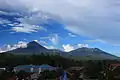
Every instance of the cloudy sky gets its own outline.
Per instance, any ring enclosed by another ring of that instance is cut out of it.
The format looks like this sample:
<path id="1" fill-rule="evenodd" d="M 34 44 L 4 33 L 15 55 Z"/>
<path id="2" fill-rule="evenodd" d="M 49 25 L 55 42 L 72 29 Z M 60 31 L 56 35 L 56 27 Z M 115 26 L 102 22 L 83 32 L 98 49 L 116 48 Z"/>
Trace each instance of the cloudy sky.
<path id="1" fill-rule="evenodd" d="M 25 47 L 27 43 L 34 40 L 38 42 L 42 45 L 48 48 L 55 48 L 63 50 L 68 52 L 77 48 L 84 47 L 96 47 L 108 52 L 110 52 L 113 54 L 120 56 L 120 5 L 120 1 L 118 0 L 33 0 L 11 0 L 13 1 L 7 0 L 0 0 L 0 52 L 1 52 L 14 49 L 20 47 Z"/>

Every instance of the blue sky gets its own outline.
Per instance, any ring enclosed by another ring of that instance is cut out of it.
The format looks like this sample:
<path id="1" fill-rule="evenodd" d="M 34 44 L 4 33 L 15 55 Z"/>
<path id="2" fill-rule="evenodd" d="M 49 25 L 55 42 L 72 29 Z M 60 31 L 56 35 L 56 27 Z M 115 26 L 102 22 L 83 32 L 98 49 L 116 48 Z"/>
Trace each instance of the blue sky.
<path id="1" fill-rule="evenodd" d="M 52 49 L 50 48 L 55 48 L 60 49 L 65 51 L 69 51 L 82 47 L 90 47 L 94 48 L 96 47 L 108 52 L 112 53 L 112 54 L 120 56 L 120 33 L 119 35 L 120 29 L 120 10 L 119 12 L 120 5 L 120 1 L 116 0 L 34 0 L 36 1 L 30 0 L 11 0 L 13 1 L 7 0 L 0 0 L 0 52 L 11 50 L 15 49 L 19 47 L 25 47 L 27 43 L 34 40 L 46 47 Z"/>

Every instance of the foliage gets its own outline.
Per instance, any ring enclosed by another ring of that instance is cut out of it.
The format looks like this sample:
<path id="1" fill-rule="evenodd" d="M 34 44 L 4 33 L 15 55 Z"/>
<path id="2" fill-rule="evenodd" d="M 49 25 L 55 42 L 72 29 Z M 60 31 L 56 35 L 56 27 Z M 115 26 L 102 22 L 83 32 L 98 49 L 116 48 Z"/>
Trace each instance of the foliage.
<path id="1" fill-rule="evenodd" d="M 109 75 L 104 78 L 101 79 L 101 76 L 102 76 L 104 75 L 99 72 L 103 71 L 105 72 L 109 65 L 110 64 L 116 63 L 120 63 L 118 60 L 84 60 L 78 61 L 73 59 L 62 57 L 58 55 L 50 55 L 43 53 L 42 53 L 39 55 L 34 55 L 36 54 L 30 55 L 15 55 L 8 53 L 2 53 L 4 54 L 0 54 L 0 65 L 1 63 L 0 67 L 7 67 L 7 65 L 10 69 L 8 70 L 12 70 L 12 68 L 10 68 L 18 65 L 31 64 L 35 65 L 48 64 L 52 66 L 59 67 L 61 67 L 65 69 L 70 67 L 77 66 L 84 66 L 86 70 L 85 72 L 85 76 L 89 77 L 90 78 L 100 78 L 100 79 L 100 80 L 104 80 L 104 79 L 106 80 L 110 78 Z M 56 76 L 58 75 L 54 75 L 57 73 L 53 71 L 54 72 L 48 72 L 48 70 L 46 74 L 46 72 L 43 73 L 47 76 L 46 77 L 52 78 Z M 78 74 L 80 73 L 76 73 L 76 75 Z M 0 79 L 0 80 L 4 80 L 2 79 Z"/>
<path id="2" fill-rule="evenodd" d="M 36 65 L 47 64 L 58 67 L 62 66 L 61 67 L 67 68 L 74 65 L 74 66 L 78 66 L 81 65 L 80 62 L 70 59 L 65 58 L 58 55 L 48 55 L 41 53 L 43 54 L 37 55 L 14 55 L 7 53 L 5 54 L 0 54 L 0 65 L 1 63 L 0 67 L 7 66 L 12 67 L 17 65 L 32 64 Z"/>

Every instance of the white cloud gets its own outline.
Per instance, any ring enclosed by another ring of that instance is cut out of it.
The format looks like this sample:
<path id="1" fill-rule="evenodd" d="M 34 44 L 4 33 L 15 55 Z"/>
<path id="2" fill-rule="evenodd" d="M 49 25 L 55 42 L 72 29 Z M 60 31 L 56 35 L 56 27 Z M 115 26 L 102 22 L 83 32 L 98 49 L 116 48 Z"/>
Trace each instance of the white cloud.
<path id="1" fill-rule="evenodd" d="M 0 53 L 12 50 L 19 48 L 26 48 L 27 46 L 27 42 L 21 41 L 20 40 L 17 44 L 9 45 L 10 44 L 6 45 L 5 45 L 1 48 L 0 49 Z"/>
<path id="2" fill-rule="evenodd" d="M 94 39 L 96 40 L 85 40 L 85 42 L 97 42 L 106 43 L 104 41 L 99 39 Z"/>
<path id="3" fill-rule="evenodd" d="M 59 42 L 59 35 L 57 34 L 50 34 L 49 36 L 45 37 L 40 37 L 41 40 L 45 40 L 43 39 L 51 41 L 54 45 L 57 45 Z"/>
<path id="4" fill-rule="evenodd" d="M 12 30 L 18 32 L 22 32 L 26 33 L 37 32 L 40 30 L 48 31 L 47 30 L 47 29 L 43 27 L 38 25 L 37 23 L 35 24 L 36 23 L 33 24 L 31 23 L 32 21 L 33 19 L 30 20 L 31 19 L 27 18 L 21 18 L 17 20 L 20 21 L 20 24 L 14 24 L 16 23 L 12 24 L 8 24 L 11 25 L 13 25 Z M 31 21 L 31 22 L 28 22 L 30 21 Z"/>
<path id="5" fill-rule="evenodd" d="M 10 21 L 8 21 L 10 20 L 0 18 L 0 25 L 9 24 L 12 22 Z"/>
<path id="6" fill-rule="evenodd" d="M 33 40 L 38 43 L 40 42 L 37 40 Z"/>
<path id="7" fill-rule="evenodd" d="M 4 50 L 2 49 L 4 48 L 0 48 L 0 53 L 7 52 Z"/>
<path id="8" fill-rule="evenodd" d="M 77 44 L 77 47 L 80 48 L 84 47 L 88 47 L 88 44 Z"/>
<path id="9" fill-rule="evenodd" d="M 74 47 L 69 44 L 65 45 L 62 45 L 63 48 L 65 52 L 69 52 L 75 49 L 74 48 Z"/>
<path id="10" fill-rule="evenodd" d="M 43 44 L 47 44 L 47 42 L 40 40 L 40 42 L 38 43 Z"/>
<path id="11" fill-rule="evenodd" d="M 84 47 L 88 47 L 88 44 L 76 44 L 74 45 L 69 44 L 65 45 L 62 45 L 62 49 L 63 48 L 65 52 L 69 52 L 76 49 Z"/>
<path id="12" fill-rule="evenodd" d="M 36 1 L 30 0 L 13 0 L 12 2 L 9 0 L 0 0 L 0 9 L 9 9 L 18 11 L 25 12 L 29 13 L 35 11 L 35 12 L 38 11 L 44 12 L 52 15 L 52 17 L 65 25 L 66 25 L 66 29 L 70 31 L 79 35 L 90 37 L 97 39 L 99 39 L 112 44 L 120 44 L 120 33 L 119 35 L 120 27 L 120 18 L 119 16 L 120 12 L 119 7 L 120 9 L 120 4 L 119 0 L 58 0 L 37 0 Z M 17 4 L 18 2 L 19 4 L 19 5 Z"/>
<path id="13" fill-rule="evenodd" d="M 22 48 L 26 48 L 27 46 L 27 42 L 21 41 L 19 41 L 17 45 L 18 47 L 19 49 L 19 47 Z"/>
<path id="14" fill-rule="evenodd" d="M 71 33 L 69 33 L 67 34 L 71 37 L 77 37 L 77 36 Z"/>
<path id="15" fill-rule="evenodd" d="M 58 34 L 55 34 L 53 35 L 48 39 L 55 45 L 57 45 L 59 42 L 59 38 Z"/>
<path id="16" fill-rule="evenodd" d="M 46 36 L 48 37 L 40 37 L 40 39 L 50 39 L 50 36 Z"/>
<path id="17" fill-rule="evenodd" d="M 34 32 L 38 32 L 40 30 L 46 31 L 48 30 L 44 27 L 39 25 L 42 23 L 47 23 L 47 21 L 46 20 L 50 18 L 48 17 L 44 14 L 40 12 L 35 13 L 33 12 L 32 11 L 30 16 L 28 13 L 28 15 L 21 18 L 16 18 L 16 20 L 20 22 L 20 24 L 16 24 L 13 26 L 16 26 L 12 28 L 13 31 L 20 32 L 29 33 Z"/>
<path id="18" fill-rule="evenodd" d="M 6 51 L 2 51 L 2 49 L 0 49 L 0 53 L 2 53 Z"/>
<path id="19" fill-rule="evenodd" d="M 56 49 L 56 47 L 54 46 L 44 46 L 45 48 L 50 49 Z"/>
<path id="20" fill-rule="evenodd" d="M 47 44 L 45 41 L 39 40 L 32 40 L 40 44 Z"/>
<path id="21" fill-rule="evenodd" d="M 14 48 L 12 46 L 8 44 L 9 45 L 3 45 L 5 46 L 1 48 L 1 52 L 4 52 L 12 50 Z"/>
<path id="22" fill-rule="evenodd" d="M 20 25 L 16 25 L 14 28 L 13 26 L 11 30 L 18 32 L 22 32 L 26 33 L 37 32 L 39 29 L 40 31 L 40 26 L 31 25 L 27 24 L 18 24 Z"/>
<path id="23" fill-rule="evenodd" d="M 0 15 L 4 15 L 13 16 L 20 16 L 20 14 L 15 12 L 10 12 L 0 11 Z"/>
<path id="24" fill-rule="evenodd" d="M 3 26 L 3 24 L 7 25 L 12 26 L 12 29 L 10 30 L 17 32 L 22 32 L 27 33 L 38 32 L 40 30 L 46 31 L 48 30 L 44 27 L 39 25 L 42 23 L 47 23 L 47 21 L 46 20 L 50 18 L 48 17 L 44 14 L 41 12 L 36 12 L 38 13 L 31 12 L 29 15 L 28 13 L 25 17 L 22 13 L 20 16 L 20 13 L 10 12 L 0 11 L 0 15 L 2 15 L 9 16 L 7 15 L 12 16 L 13 16 L 15 17 L 14 20 L 18 22 L 16 22 L 7 20 L 8 19 L 4 19 L 0 18 L 0 24 L 2 24 Z M 21 18 L 18 18 L 14 16 L 19 16 Z"/>

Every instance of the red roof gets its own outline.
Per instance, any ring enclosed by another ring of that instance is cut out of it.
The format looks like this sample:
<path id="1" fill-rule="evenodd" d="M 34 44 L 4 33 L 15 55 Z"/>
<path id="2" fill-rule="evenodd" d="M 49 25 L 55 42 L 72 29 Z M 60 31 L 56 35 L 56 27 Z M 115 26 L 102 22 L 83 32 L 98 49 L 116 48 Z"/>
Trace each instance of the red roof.
<path id="1" fill-rule="evenodd" d="M 16 80 L 16 77 L 14 76 L 15 77 L 11 77 L 6 80 Z"/>
<path id="2" fill-rule="evenodd" d="M 120 64 L 111 64 L 111 66 L 114 66 L 119 67 L 120 65 Z"/>

